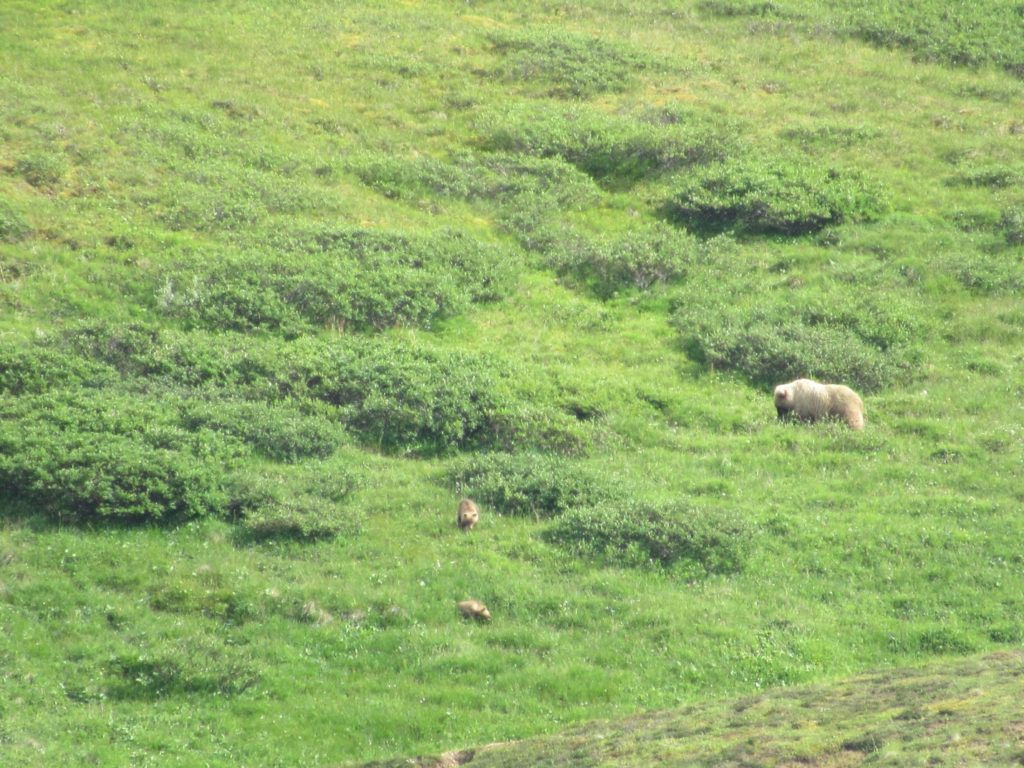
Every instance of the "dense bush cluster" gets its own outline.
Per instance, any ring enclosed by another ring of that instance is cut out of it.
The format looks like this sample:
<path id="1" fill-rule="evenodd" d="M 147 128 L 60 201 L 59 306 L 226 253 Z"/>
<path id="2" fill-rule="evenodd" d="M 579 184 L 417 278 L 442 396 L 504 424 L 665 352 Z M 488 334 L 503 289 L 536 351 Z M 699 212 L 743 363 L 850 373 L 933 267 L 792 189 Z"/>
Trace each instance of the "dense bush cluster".
<path id="1" fill-rule="evenodd" d="M 84 521 L 99 518 L 134 520 L 178 519 L 220 514 L 229 502 L 222 485 L 225 474 L 235 463 L 241 451 L 230 439 L 206 430 L 191 432 L 180 427 L 161 401 L 102 391 L 50 392 L 10 399 L 0 422 L 0 488 L 6 497 L 26 500 L 40 511 L 64 520 Z"/>
<path id="2" fill-rule="evenodd" d="M 533 405 L 515 391 L 516 379 L 523 373 L 496 357 L 455 352 L 439 352 L 402 343 L 350 338 L 339 344 L 312 342 L 297 345 L 288 358 L 289 378 L 298 383 L 295 390 L 337 407 L 344 422 L 375 447 L 393 452 L 441 453 L 468 448 L 508 449 L 522 444 L 577 451 L 583 444 L 583 433 L 571 416 L 542 405 Z"/>
<path id="3" fill-rule="evenodd" d="M 427 196 L 496 203 L 503 207 L 521 204 L 533 198 L 543 199 L 555 209 L 578 208 L 596 200 L 599 192 L 592 179 L 572 165 L 557 157 L 535 157 L 498 151 L 479 153 L 462 151 L 446 160 L 429 156 L 403 157 L 380 153 L 362 153 L 349 160 L 349 167 L 363 182 L 389 197 L 406 200 L 415 200 Z"/>
<path id="4" fill-rule="evenodd" d="M 547 540 L 577 555 L 595 558 L 608 564 L 633 567 L 654 565 L 673 569 L 687 578 L 701 578 L 710 574 L 729 574 L 742 570 L 750 545 L 752 529 L 741 516 L 724 511 L 694 508 L 682 503 L 655 505 L 633 501 L 616 501 L 588 508 L 575 509 L 561 516 L 543 535 Z"/>
<path id="5" fill-rule="evenodd" d="M 654 64 L 649 57 L 624 45 L 613 43 L 598 37 L 585 37 L 559 29 L 537 29 L 524 31 L 505 31 L 490 35 L 495 50 L 502 58 L 493 74 L 506 81 L 527 84 L 539 84 L 549 95 L 565 98 L 589 98 L 602 93 L 623 91 L 633 85 L 638 74 L 651 68 Z"/>
<path id="6" fill-rule="evenodd" d="M 117 379 L 117 372 L 108 365 L 68 351 L 41 345 L 30 347 L 14 345 L 0 345 L 0 392 L 11 395 L 38 394 L 54 388 L 82 386 L 97 386 L 114 383 Z"/>
<path id="7" fill-rule="evenodd" d="M 111 519 L 128 522 L 176 521 L 211 516 L 236 519 L 254 535 L 326 536 L 349 530 L 349 521 L 339 510 L 340 502 L 357 485 L 355 474 L 334 465 L 328 478 L 287 467 L 269 476 L 252 461 L 253 453 L 283 462 L 331 455 L 345 437 L 342 428 L 321 415 L 305 414 L 286 402 L 277 406 L 220 399 L 210 391 L 202 401 L 166 391 L 153 392 L 83 388 L 48 391 L 7 398 L 0 424 L 0 492 L 7 498 L 23 500 L 35 511 L 69 523 Z"/>
<path id="8" fill-rule="evenodd" d="M 925 2 L 892 4 L 884 0 L 858 0 L 844 7 L 841 17 L 850 33 L 879 46 L 904 48 L 914 52 L 917 57 L 946 64 L 972 66 L 995 64 L 1020 77 L 1024 77 L 1024 51 L 1019 43 L 1024 36 L 1024 16 L 1018 3 L 995 0 L 977 0 L 971 3 Z"/>
<path id="9" fill-rule="evenodd" d="M 665 173 L 687 166 L 721 160 L 728 156 L 737 143 L 733 136 L 699 119 L 677 112 L 653 112 L 635 116 L 607 114 L 594 108 L 577 105 L 554 106 L 518 103 L 502 110 L 486 113 L 478 123 L 481 145 L 487 149 L 524 154 L 536 157 L 558 158 L 573 165 L 598 180 L 609 185 L 632 183 L 648 176 Z"/>
<path id="10" fill-rule="evenodd" d="M 622 495 L 622 491 L 613 483 L 562 458 L 535 453 L 500 454 L 493 453 L 477 455 L 457 463 L 448 476 L 459 493 L 472 496 L 500 514 L 531 516 L 537 518 L 555 517 L 578 507 L 587 507 Z"/>
<path id="11" fill-rule="evenodd" d="M 653 223 L 630 230 L 616 237 L 590 238 L 579 236 L 561 238 L 547 250 L 546 259 L 559 273 L 573 275 L 591 288 L 598 296 L 607 298 L 624 289 L 633 288 L 645 291 L 656 285 L 675 281 L 685 276 L 688 268 L 700 256 L 701 244 L 697 239 L 681 228 L 661 223 Z"/>
<path id="12" fill-rule="evenodd" d="M 332 416 L 372 447 L 393 452 L 434 453 L 466 448 L 512 449 L 530 446 L 570 453 L 584 450 L 592 439 L 592 429 L 558 404 L 534 401 L 522 388 L 533 373 L 497 356 L 436 350 L 391 338 L 372 338 L 346 335 L 331 339 L 308 337 L 290 343 L 235 334 L 216 334 L 156 332 L 142 326 L 88 326 L 66 332 L 63 343 L 79 353 L 114 367 L 124 375 L 141 376 L 175 387 L 197 387 L 230 393 L 231 397 L 279 403 L 318 403 L 332 408 Z"/>
<path id="13" fill-rule="evenodd" d="M 753 303 L 725 297 L 734 287 L 725 287 L 720 296 L 714 290 L 700 298 L 692 294 L 681 295 L 672 317 L 682 336 L 687 353 L 696 360 L 717 369 L 737 371 L 759 385 L 770 385 L 800 377 L 847 383 L 868 393 L 911 379 L 919 363 L 918 339 L 921 329 L 919 318 L 910 306 L 887 297 L 853 297 L 848 291 L 823 294 L 808 292 L 791 296 L 776 296 L 774 301 Z"/>
<path id="14" fill-rule="evenodd" d="M 747 157 L 699 168 L 682 177 L 666 207 L 667 212 L 694 229 L 709 231 L 733 229 L 753 233 L 777 233 L 793 235 L 816 231 L 828 225 L 875 219 L 885 211 L 886 205 L 881 189 L 865 180 L 860 174 L 817 165 L 801 160 Z"/>
<path id="15" fill-rule="evenodd" d="M 517 272 L 517 261 L 509 250 L 485 244 L 458 232 L 446 231 L 427 236 L 358 229 L 279 233 L 269 238 L 263 249 L 211 260 L 199 254 L 181 260 L 177 266 L 164 274 L 156 296 L 160 310 L 193 326 L 240 331 L 263 329 L 294 336 L 314 326 L 377 330 L 398 325 L 429 326 L 432 321 L 462 312 L 471 302 L 495 299 L 510 289 Z"/>
<path id="16" fill-rule="evenodd" d="M 182 402 L 180 409 L 180 420 L 184 428 L 190 431 L 208 430 L 236 438 L 252 448 L 263 457 L 276 461 L 290 463 L 309 458 L 325 458 L 333 454 L 346 440 L 345 428 L 322 409 L 302 408 L 292 402 L 271 404 L 261 401 L 249 401 L 221 399 L 191 398 Z"/>
<path id="17" fill-rule="evenodd" d="M 345 470 L 331 469 L 341 490 L 318 488 L 315 475 L 297 479 L 311 460 L 329 459 L 351 434 L 368 447 L 393 453 L 444 454 L 459 450 L 539 450 L 570 454 L 584 451 L 595 441 L 594 409 L 553 400 L 538 390 L 534 372 L 492 355 L 444 352 L 385 337 L 309 337 L 293 342 L 241 334 L 161 331 L 147 326 L 96 324 L 74 327 L 55 337 L 41 337 L 34 344 L 7 348 L 0 359 L 0 392 L 6 400 L 0 427 L 0 492 L 27 501 L 36 510 L 66 519 L 176 520 L 213 515 L 240 519 L 253 536 L 319 536 L 346 530 L 347 523 L 332 498 L 343 498 L 355 482 Z M 553 472 L 557 460 L 536 458 L 525 473 Z"/>
<path id="18" fill-rule="evenodd" d="M 115 701 L 144 702 L 173 697 L 215 696 L 229 697 L 241 694 L 259 681 L 260 673 L 244 654 L 229 647 L 196 649 L 194 642 L 186 649 L 180 649 L 154 656 L 139 653 L 121 654 L 108 660 L 102 675 L 95 675 L 90 683 L 81 687 L 72 686 L 68 698 L 81 700 L 95 695 L 96 680 L 102 680 L 102 697 Z"/>

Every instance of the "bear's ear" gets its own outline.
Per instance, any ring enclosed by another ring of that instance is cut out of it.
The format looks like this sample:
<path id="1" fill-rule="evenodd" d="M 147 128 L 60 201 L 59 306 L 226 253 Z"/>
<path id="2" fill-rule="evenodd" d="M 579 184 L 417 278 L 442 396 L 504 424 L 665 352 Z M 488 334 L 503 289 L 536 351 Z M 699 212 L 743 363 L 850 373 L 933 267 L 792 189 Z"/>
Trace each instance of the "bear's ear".
<path id="1" fill-rule="evenodd" d="M 775 394 L 778 399 L 784 400 L 788 398 L 789 394 L 785 389 L 778 389 Z"/>

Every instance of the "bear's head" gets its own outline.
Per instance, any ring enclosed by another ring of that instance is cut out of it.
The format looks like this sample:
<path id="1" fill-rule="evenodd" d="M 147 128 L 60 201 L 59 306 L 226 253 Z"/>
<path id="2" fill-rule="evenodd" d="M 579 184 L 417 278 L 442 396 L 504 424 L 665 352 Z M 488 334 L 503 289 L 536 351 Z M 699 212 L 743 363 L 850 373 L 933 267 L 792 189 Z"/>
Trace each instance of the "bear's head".
<path id="1" fill-rule="evenodd" d="M 778 385 L 774 391 L 774 401 L 777 411 L 778 418 L 782 419 L 789 415 L 793 408 L 793 390 L 791 385 Z"/>

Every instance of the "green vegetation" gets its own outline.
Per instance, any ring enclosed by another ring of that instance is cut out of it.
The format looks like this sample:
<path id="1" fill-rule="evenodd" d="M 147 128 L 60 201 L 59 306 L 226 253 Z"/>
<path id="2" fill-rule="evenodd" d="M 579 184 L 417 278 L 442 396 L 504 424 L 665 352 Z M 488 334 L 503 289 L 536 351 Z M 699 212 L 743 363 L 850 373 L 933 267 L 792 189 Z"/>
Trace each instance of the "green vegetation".
<path id="1" fill-rule="evenodd" d="M 723 159 L 736 141 L 729 134 L 711 125 L 707 119 L 692 118 L 685 112 L 652 110 L 633 115 L 608 114 L 596 108 L 574 104 L 517 102 L 507 107 L 489 112 L 480 118 L 476 126 L 482 148 L 543 158 L 556 158 L 572 165 L 609 187 L 635 184 L 648 176 L 664 174 L 686 166 Z"/>
<path id="2" fill-rule="evenodd" d="M 461 492 L 506 515 L 528 515 L 539 519 L 557 516 L 577 508 L 590 506 L 600 501 L 625 497 L 624 491 L 577 463 L 567 461 L 559 457 L 533 453 L 495 454 L 479 454 L 464 461 L 451 472 L 451 482 Z"/>
<path id="3" fill-rule="evenodd" d="M 632 566 L 657 565 L 668 567 L 682 565 L 675 570 L 679 578 L 692 579 L 715 573 L 731 573 L 741 570 L 751 534 L 749 526 L 738 516 L 715 510 L 701 510 L 678 504 L 659 506 L 620 502 L 591 509 L 577 508 L 565 515 L 544 534 L 547 539 L 577 555 L 589 555 L 610 563 Z"/>
<path id="4" fill-rule="evenodd" d="M 549 95 L 565 98 L 589 98 L 605 92 L 624 91 L 636 84 L 637 74 L 653 66 L 645 56 L 625 45 L 611 43 L 598 36 L 586 36 L 568 33 L 561 28 L 495 32 L 490 36 L 495 51 L 501 55 L 501 63 L 488 75 L 510 82 L 533 86 L 542 85 L 547 86 Z"/>
<path id="5" fill-rule="evenodd" d="M 884 209 L 880 194 L 861 179 L 830 168 L 817 167 L 783 160 L 767 163 L 735 162 L 711 166 L 684 177 L 668 205 L 669 213 L 695 229 L 710 230 L 734 228 L 745 232 L 764 233 L 799 234 L 817 231 L 829 225 L 877 219 Z"/>
<path id="6" fill-rule="evenodd" d="M 892 669 L 928 664 L 931 689 L 966 701 L 958 676 L 990 672 L 1024 640 L 1022 370 L 1024 263 L 1022 16 L 1012 3 L 913 3 L 725 0 L 664 3 L 299 3 L 169 4 L 8 0 L 0 10 L 0 681 L 2 765 L 338 765 L 527 738 L 525 763 L 774 762 L 787 751 L 821 764 L 931 756 L 935 719 L 948 710 L 979 718 L 959 732 L 971 743 L 989 709 L 956 704 L 885 705 L 888 687 L 852 697 L 884 702 L 853 725 L 787 728 L 759 741 L 755 719 L 800 721 L 784 691 L 866 673 L 915 680 Z M 770 387 L 799 375 L 846 382 L 865 396 L 867 429 L 778 422 Z M 1019 761 L 1010 737 L 989 740 L 968 760 Z M 480 525 L 462 533 L 453 520 L 461 495 L 481 505 Z M 461 621 L 455 603 L 481 599 L 494 616 L 487 625 Z M 706 729 L 684 746 L 633 727 L 647 720 L 672 733 Z M 701 723 L 641 712 L 707 704 Z M 629 716 L 632 724 L 601 740 L 583 723 Z M 479 751 L 474 760 L 505 760 L 502 750 Z"/>
<path id="7" fill-rule="evenodd" d="M 667 765 L 735 767 L 795 763 L 816 766 L 847 765 L 1013 765 L 1024 756 L 1020 743 L 1021 722 L 1015 711 L 1023 669 L 1020 652 L 1001 654 L 859 677 L 842 683 L 786 689 L 732 700 L 715 700 L 675 710 L 645 714 L 617 722 L 599 722 L 576 728 L 561 736 L 451 751 L 437 757 L 423 757 L 413 760 L 375 762 L 365 768 L 432 767 L 469 763 L 480 768 L 529 765 L 634 766 Z"/>

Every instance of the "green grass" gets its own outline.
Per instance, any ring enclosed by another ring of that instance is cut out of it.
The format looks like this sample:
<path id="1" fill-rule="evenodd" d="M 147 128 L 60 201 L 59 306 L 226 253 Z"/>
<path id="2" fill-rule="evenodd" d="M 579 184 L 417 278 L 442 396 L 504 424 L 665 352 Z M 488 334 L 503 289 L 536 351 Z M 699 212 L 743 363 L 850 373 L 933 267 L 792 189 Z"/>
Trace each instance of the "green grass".
<path id="1" fill-rule="evenodd" d="M 1022 341 L 1024 124 L 1015 17 L 1001 4 L 850 4 L 840 12 L 821 2 L 545 3 L 308 3 L 160 4 L 13 2 L 0 8 L 0 755 L 3 765 L 334 765 L 550 735 L 597 719 L 639 718 L 526 745 L 528 758 L 579 761 L 771 762 L 789 750 L 815 765 L 924 759 L 954 715 L 887 701 L 886 675 L 949 692 L 965 744 L 977 745 L 988 700 L 961 690 L 960 675 L 993 676 L 1015 656 L 963 659 L 1024 644 Z M 773 383 L 800 375 L 840 378 L 862 389 L 868 428 L 778 423 L 770 395 Z M 835 726 L 813 728 L 790 708 L 827 690 L 856 691 Z M 483 521 L 470 533 L 454 526 L 460 494 L 476 495 Z M 462 621 L 454 603 L 471 596 L 489 605 L 490 624 Z M 970 755 L 951 748 L 940 759 L 1018 759 L 995 743 Z M 799 726 L 756 747 L 758 717 Z M 690 753 L 670 735 L 688 728 L 711 734 Z M 682 707 L 698 724 L 674 725 L 677 714 L 636 714 Z M 867 686 L 836 682 L 875 669 Z M 645 721 L 663 730 L 631 739 Z"/>
<path id="2" fill-rule="evenodd" d="M 873 765 L 934 766 L 1018 764 L 1024 754 L 1021 745 L 1022 723 L 1015 708 L 1022 676 L 1021 653 L 1003 653 L 889 671 L 816 686 L 802 686 L 728 700 L 712 700 L 680 709 L 644 714 L 619 721 L 591 723 L 554 737 L 447 751 L 441 756 L 370 764 L 375 768 L 410 765 L 426 768 L 472 763 L 473 767 L 534 765 L 539 766 L 737 766 L 794 764 L 814 766 Z"/>

